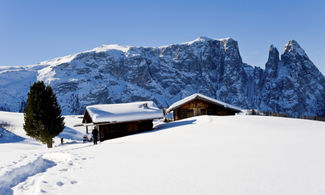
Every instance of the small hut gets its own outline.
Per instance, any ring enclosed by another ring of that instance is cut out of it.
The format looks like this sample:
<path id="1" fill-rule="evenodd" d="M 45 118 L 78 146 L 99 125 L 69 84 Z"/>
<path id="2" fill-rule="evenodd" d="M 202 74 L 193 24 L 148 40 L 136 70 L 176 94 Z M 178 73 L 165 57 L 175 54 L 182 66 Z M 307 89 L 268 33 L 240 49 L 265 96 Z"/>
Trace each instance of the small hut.
<path id="1" fill-rule="evenodd" d="M 88 126 L 95 126 L 99 131 L 99 137 L 100 141 L 119 137 L 145 131 L 152 130 L 153 126 L 153 119 L 163 118 L 163 112 L 151 101 L 145 101 L 143 102 L 124 103 L 118 104 L 103 104 L 88 106 L 86 108 L 82 123 L 88 130 Z"/>
<path id="2" fill-rule="evenodd" d="M 226 103 L 206 96 L 198 93 L 196 93 L 176 102 L 170 106 L 167 110 L 168 114 L 169 113 L 173 111 L 174 120 L 178 120 L 195 116 L 204 115 L 234 115 L 237 113 L 241 112 L 241 108 L 231 105 Z"/>

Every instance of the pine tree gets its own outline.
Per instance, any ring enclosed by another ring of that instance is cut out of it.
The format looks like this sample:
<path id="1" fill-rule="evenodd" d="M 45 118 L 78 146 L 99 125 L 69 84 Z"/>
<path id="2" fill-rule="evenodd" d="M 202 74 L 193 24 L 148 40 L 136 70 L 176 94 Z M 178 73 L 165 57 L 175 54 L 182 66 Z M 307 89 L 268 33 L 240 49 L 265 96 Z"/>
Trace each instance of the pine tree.
<path id="1" fill-rule="evenodd" d="M 24 125 L 23 127 L 27 134 L 27 135 L 36 139 L 47 145 L 48 148 L 52 148 L 53 138 L 62 132 L 64 128 L 64 119 L 61 115 L 61 109 L 57 101 L 57 99 L 50 86 L 45 86 L 44 81 L 37 81 L 30 87 L 30 91 L 28 94 L 27 104 L 24 113 Z"/>

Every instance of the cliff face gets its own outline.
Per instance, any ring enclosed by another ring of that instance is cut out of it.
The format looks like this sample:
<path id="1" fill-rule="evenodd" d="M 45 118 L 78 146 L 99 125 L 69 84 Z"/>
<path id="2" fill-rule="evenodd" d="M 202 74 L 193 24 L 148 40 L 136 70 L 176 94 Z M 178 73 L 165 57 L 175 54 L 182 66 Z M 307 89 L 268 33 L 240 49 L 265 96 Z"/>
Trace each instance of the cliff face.
<path id="1" fill-rule="evenodd" d="M 30 85 L 37 80 L 42 80 L 47 84 L 51 85 L 57 95 L 64 114 L 70 114 L 83 113 L 85 106 L 93 104 L 126 102 L 146 100 L 153 100 L 161 107 L 167 107 L 174 102 L 184 97 L 197 92 L 243 108 L 250 108 L 287 113 L 293 116 L 307 115 L 311 116 L 316 115 L 325 116 L 325 78 L 309 59 L 302 48 L 294 41 L 288 42 L 280 60 L 279 53 L 275 47 L 271 46 L 269 57 L 265 70 L 250 66 L 242 62 L 237 42 L 231 38 L 217 40 L 201 37 L 191 42 L 160 47 L 124 47 L 117 45 L 104 45 L 92 50 L 73 55 L 46 61 L 34 66 L 10 67 L 0 68 L 0 98 L 0 110 L 22 111 Z"/>

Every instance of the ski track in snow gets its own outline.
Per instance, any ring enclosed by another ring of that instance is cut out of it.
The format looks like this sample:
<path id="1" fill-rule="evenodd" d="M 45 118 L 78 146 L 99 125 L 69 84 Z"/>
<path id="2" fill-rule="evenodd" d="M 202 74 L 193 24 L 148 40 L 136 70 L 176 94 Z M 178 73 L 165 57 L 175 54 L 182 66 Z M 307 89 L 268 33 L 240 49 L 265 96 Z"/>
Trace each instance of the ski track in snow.
<path id="1" fill-rule="evenodd" d="M 50 161 L 55 162 L 56 166 L 54 166 L 50 169 L 43 173 L 29 178 L 15 187 L 14 190 L 16 194 L 37 194 L 41 193 L 52 194 L 57 194 L 61 187 L 68 184 L 72 185 L 79 182 L 74 179 L 71 179 L 71 176 L 69 172 L 70 168 L 78 168 L 78 160 L 79 160 L 78 156 L 69 153 L 61 152 L 54 152 L 52 153 L 47 153 L 43 155 L 43 159 L 44 158 Z M 60 175 L 53 180 L 53 177 L 47 177 L 50 175 Z"/>
<path id="2" fill-rule="evenodd" d="M 52 167 L 56 165 L 56 163 L 50 160 L 45 159 L 41 156 L 39 156 L 35 161 L 31 162 L 26 165 L 19 167 L 7 172 L 1 177 L 0 178 L 0 194 L 5 195 L 9 195 L 13 194 L 13 190 L 11 188 L 24 181 L 28 178 L 28 177 L 33 176 L 39 173 L 45 172 L 47 169 Z"/>
<path id="3" fill-rule="evenodd" d="M 8 169 L 0 178 L 0 195 L 25 194 L 55 194 L 59 193 L 61 187 L 65 185 L 73 185 L 78 183 L 78 179 L 72 177 L 69 170 L 74 169 L 81 169 L 80 162 L 87 160 L 87 157 L 82 157 L 76 154 L 72 154 L 71 152 L 78 149 L 91 146 L 89 145 L 87 146 L 73 146 L 68 149 L 61 149 L 51 152 L 42 154 L 31 154 L 27 156 L 23 156 L 12 164 L 2 167 Z M 37 159 L 25 165 L 23 160 L 29 157 L 35 156 L 37 155 Z M 49 176 L 59 175 L 56 180 L 51 179 L 54 177 L 47 177 Z"/>

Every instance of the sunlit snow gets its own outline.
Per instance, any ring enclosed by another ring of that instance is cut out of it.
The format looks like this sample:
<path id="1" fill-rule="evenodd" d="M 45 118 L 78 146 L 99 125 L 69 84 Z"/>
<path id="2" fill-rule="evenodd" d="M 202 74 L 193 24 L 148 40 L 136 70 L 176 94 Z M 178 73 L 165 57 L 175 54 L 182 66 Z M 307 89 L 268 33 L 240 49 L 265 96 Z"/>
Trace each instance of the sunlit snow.
<path id="1" fill-rule="evenodd" d="M 85 133 L 85 127 L 73 127 L 81 122 L 81 116 L 66 116 L 65 120 L 70 137 L 66 137 L 64 145 L 59 144 L 59 138 L 55 139 L 55 148 L 50 149 L 36 141 L 27 137 L 22 130 L 23 116 L 17 113 L 0 112 L 0 121 L 8 121 L 12 126 L 9 130 L 26 139 L 15 142 L 0 143 L 0 194 L 153 194 L 245 194 L 249 195 L 272 194 L 321 194 L 325 192 L 325 139 L 325 123 L 307 120 L 273 117 L 239 115 L 235 116 L 199 116 L 169 123 L 158 123 L 153 131 L 105 141 L 95 146 L 91 143 L 82 143 L 78 137 Z"/>

